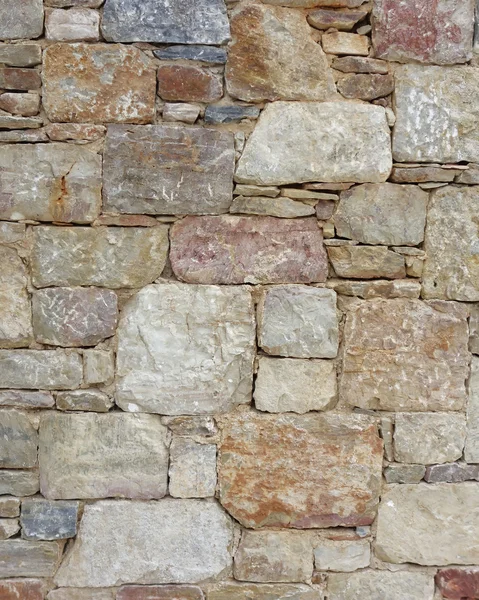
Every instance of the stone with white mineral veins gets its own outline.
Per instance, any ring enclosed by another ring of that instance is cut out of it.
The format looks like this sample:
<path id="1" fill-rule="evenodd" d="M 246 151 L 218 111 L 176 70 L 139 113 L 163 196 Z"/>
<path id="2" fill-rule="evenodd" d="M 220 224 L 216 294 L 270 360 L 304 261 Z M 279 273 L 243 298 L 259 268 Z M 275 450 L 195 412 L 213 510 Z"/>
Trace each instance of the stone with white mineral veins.
<path id="1" fill-rule="evenodd" d="M 393 156 L 397 162 L 414 162 L 453 163 L 464 161 L 479 162 L 479 129 L 473 125 L 479 121 L 479 69 L 466 66 L 446 68 L 435 66 L 404 65 L 397 68 L 395 72 L 396 83 L 394 96 L 396 119 L 393 135 Z"/>
<path id="2" fill-rule="evenodd" d="M 386 570 L 368 570 L 350 574 L 331 573 L 328 577 L 328 600 L 433 600 L 434 594 L 434 580 L 432 574 L 405 571 L 395 572 L 390 572 Z"/>
<path id="3" fill-rule="evenodd" d="M 134 42 L 138 41 L 162 43 L 219 45 L 229 40 L 230 34 L 226 8 L 224 0 L 177 0 L 173 3 L 166 0 L 150 0 L 146 4 L 141 0 L 106 0 L 103 15 L 101 27 L 104 38 L 108 41 L 123 42 Z"/>
<path id="4" fill-rule="evenodd" d="M 0 38 L 1 40 L 38 38 L 42 33 L 43 29 L 43 4 L 42 0 L 22 0 L 22 3 L 15 0 L 2 0 L 0 7 Z"/>
<path id="5" fill-rule="evenodd" d="M 55 578 L 56 585 L 70 587 L 107 587 L 130 583 L 195 583 L 220 574 L 232 564 L 233 525 L 230 519 L 216 503 L 190 499 L 185 500 L 167 498 L 156 502 L 115 501 L 108 500 L 86 505 L 79 532 L 71 552 L 63 562 Z"/>
<path id="6" fill-rule="evenodd" d="M 479 560 L 479 548 L 477 541 L 479 534 L 479 483 L 469 483 L 449 484 L 445 483 L 432 485 L 425 483 L 387 486 L 382 495 L 377 524 L 376 555 L 379 559 L 391 563 L 411 563 L 429 566 L 455 564 L 477 564 Z"/>
<path id="7" fill-rule="evenodd" d="M 237 404 L 250 402 L 253 373 L 253 360 L 255 348 L 255 325 L 251 293 L 247 287 L 170 284 L 146 286 L 133 298 L 122 312 L 118 332 L 116 403 L 124 410 L 151 412 L 165 415 L 204 414 L 227 411 Z"/>
<path id="8" fill-rule="evenodd" d="M 471 366 L 471 372 L 469 380 L 469 396 L 467 408 L 467 427 L 466 442 L 464 456 L 466 461 L 470 463 L 479 463 L 479 358 L 473 355 Z"/>
<path id="9" fill-rule="evenodd" d="M 215 493 L 217 475 L 216 474 L 216 444 L 202 444 L 190 439 L 175 437 L 170 446 L 169 491 L 170 495 L 177 498 L 194 498 L 213 497 Z"/>
<path id="10" fill-rule="evenodd" d="M 2 265 L 0 273 L 0 348 L 28 347 L 32 339 L 32 326 L 31 307 L 27 289 L 27 272 L 25 266 L 15 250 L 0 245 L 0 264 Z"/>
<path id="11" fill-rule="evenodd" d="M 335 102 L 310 103 L 290 102 L 275 102 L 267 105 L 262 113 L 254 131 L 247 141 L 245 149 L 239 161 L 235 178 L 236 182 L 263 185 L 276 185 L 314 181 L 333 182 L 386 182 L 392 167 L 389 128 L 384 107 L 357 103 Z"/>
<path id="12" fill-rule="evenodd" d="M 22 412 L 12 409 L 9 409 L 0 411 L 0 468 L 26 468 L 35 467 L 37 460 L 37 455 L 38 435 L 29 418 Z"/>
<path id="13" fill-rule="evenodd" d="M 314 551 L 315 568 L 320 571 L 329 571 L 352 572 L 370 565 L 370 542 L 366 540 L 342 540 L 322 539 L 315 544 Z"/>

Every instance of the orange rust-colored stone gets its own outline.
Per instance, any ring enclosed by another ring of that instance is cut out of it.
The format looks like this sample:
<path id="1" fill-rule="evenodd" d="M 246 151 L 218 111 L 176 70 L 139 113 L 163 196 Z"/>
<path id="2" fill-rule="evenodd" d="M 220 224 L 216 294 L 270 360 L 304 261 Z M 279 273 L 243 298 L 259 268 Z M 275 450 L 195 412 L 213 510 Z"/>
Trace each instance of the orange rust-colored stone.
<path id="1" fill-rule="evenodd" d="M 0 600 L 44 600 L 44 586 L 41 580 L 35 579 L 10 579 L 6 580 L 0 581 Z"/>
<path id="2" fill-rule="evenodd" d="M 479 598 L 479 567 L 462 569 L 452 567 L 440 570 L 437 574 L 435 580 L 436 584 L 440 591 L 443 597 L 452 600 L 462 600 L 466 599 L 471 600 Z"/>
<path id="3" fill-rule="evenodd" d="M 158 94 L 162 99 L 167 101 L 206 102 L 214 102 L 220 99 L 223 94 L 223 86 L 221 80 L 207 69 L 191 66 L 164 65 L 159 67 L 158 72 Z"/>

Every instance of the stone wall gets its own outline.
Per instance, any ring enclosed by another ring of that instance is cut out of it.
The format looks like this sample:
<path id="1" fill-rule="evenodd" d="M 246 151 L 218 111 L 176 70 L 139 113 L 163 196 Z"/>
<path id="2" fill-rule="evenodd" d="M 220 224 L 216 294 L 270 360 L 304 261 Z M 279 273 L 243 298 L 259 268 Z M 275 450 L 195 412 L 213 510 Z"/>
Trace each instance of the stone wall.
<path id="1" fill-rule="evenodd" d="M 454 600 L 479 598 L 479 55 L 474 56 L 474 0 L 172 0 L 4 0 L 0 0 L 0 561 L 0 600 Z"/>

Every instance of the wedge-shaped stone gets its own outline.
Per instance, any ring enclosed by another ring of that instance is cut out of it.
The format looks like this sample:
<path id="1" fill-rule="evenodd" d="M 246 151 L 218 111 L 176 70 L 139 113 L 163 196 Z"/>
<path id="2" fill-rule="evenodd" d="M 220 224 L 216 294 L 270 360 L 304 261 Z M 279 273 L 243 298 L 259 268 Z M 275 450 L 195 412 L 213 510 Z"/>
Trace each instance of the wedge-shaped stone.
<path id="1" fill-rule="evenodd" d="M 345 342 L 343 372 L 339 386 L 340 397 L 350 405 L 363 408 L 396 411 L 446 411 L 463 409 L 466 397 L 465 382 L 468 376 L 469 355 L 468 351 L 467 310 L 464 306 L 453 303 L 398 299 L 387 300 L 379 299 L 361 303 L 351 310 L 347 316 L 344 337 Z"/>
<path id="2" fill-rule="evenodd" d="M 477 259 L 478 232 L 475 222 L 479 217 L 479 187 L 465 187 L 448 186 L 433 192 L 429 206 L 424 248 L 426 252 L 423 276 L 423 296 L 427 298 L 437 298 L 470 301 L 479 301 L 479 265 Z"/>
<path id="3" fill-rule="evenodd" d="M 233 12 L 231 17 L 232 39 L 229 49 L 226 70 L 226 80 L 228 91 L 232 96 L 245 101 L 282 100 L 328 100 L 336 94 L 332 73 L 323 50 L 313 39 L 304 14 L 283 8 L 248 3 L 239 5 Z"/>
<path id="4" fill-rule="evenodd" d="M 120 497 L 145 499 L 162 497 L 166 494 L 168 461 L 167 440 L 167 428 L 162 425 L 158 417 L 150 415 L 134 415 L 122 413 L 100 414 L 72 414 L 46 413 L 41 417 L 40 430 L 39 455 L 41 492 L 46 498 L 56 499 Z"/>
<path id="5" fill-rule="evenodd" d="M 170 257 L 173 270 L 178 279 L 190 283 L 212 284 L 271 283 L 299 283 L 322 282 L 326 280 L 328 269 L 327 256 L 323 244 L 323 236 L 316 219 L 299 219 L 289 220 L 272 217 L 249 217 L 228 215 L 212 217 L 188 217 L 174 224 L 171 230 L 171 248 Z"/>
<path id="6" fill-rule="evenodd" d="M 81 385 L 83 373 L 81 356 L 76 352 L 69 352 L 62 350 L 0 350 L 0 388 L 27 389 L 44 389 L 48 390 L 75 389 Z"/>
<path id="7" fill-rule="evenodd" d="M 149 228 L 137 227 L 88 228 L 84 227 L 68 228 L 44 226 L 34 228 L 32 257 L 31 261 L 33 281 L 36 287 L 59 286 L 86 286 L 90 285 L 114 288 L 138 288 L 150 283 L 161 275 L 165 264 L 168 250 L 168 226 L 162 226 Z"/>
<path id="8" fill-rule="evenodd" d="M 467 408 L 467 433 L 465 449 L 465 460 L 470 463 L 479 463 L 479 358 L 473 355 L 471 366 L 471 372 L 469 380 L 469 396 Z"/>
<path id="9" fill-rule="evenodd" d="M 0 347 L 6 348 L 25 347 L 29 345 L 32 340 L 32 322 L 30 301 L 27 291 L 27 274 L 25 266 L 15 250 L 4 246 L 0 246 L 0 262 L 2 266 L 0 272 Z"/>
<path id="10" fill-rule="evenodd" d="M 383 247 L 361 246 L 340 246 L 334 247 L 332 246 L 328 248 L 328 256 L 331 262 L 335 272 L 338 277 L 362 279 L 376 279 L 380 278 L 393 279 L 400 279 L 406 277 L 406 270 L 404 257 Z"/>
<path id="11" fill-rule="evenodd" d="M 0 578 L 15 577 L 53 577 L 61 558 L 62 552 L 62 546 L 56 542 L 35 541 L 15 539 L 15 540 L 0 541 Z"/>
<path id="12" fill-rule="evenodd" d="M 426 573 L 402 571 L 398 572 L 391 572 L 383 570 L 367 570 L 356 573 L 348 574 L 333 573 L 328 576 L 328 599 L 334 600 L 433 600 L 434 592 L 434 581 L 432 575 Z"/>
<path id="13" fill-rule="evenodd" d="M 15 0 L 3 0 L 0 6 L 0 39 L 23 39 L 36 38 L 41 36 L 43 28 L 43 4 L 42 0 L 23 0 L 20 4 Z"/>
<path id="14" fill-rule="evenodd" d="M 244 151 L 239 161 L 235 179 L 240 183 L 263 185 L 276 185 L 314 181 L 337 182 L 381 182 L 386 180 L 392 167 L 389 129 L 384 108 L 372 105 L 349 103 L 317 103 L 277 102 L 266 106 L 253 133 L 248 140 Z"/>
<path id="15" fill-rule="evenodd" d="M 156 76 L 154 67 L 146 56 L 137 48 L 129 46 L 98 44 L 65 44 L 59 43 L 48 47 L 44 52 L 43 69 L 43 102 L 45 110 L 50 121 L 85 123 L 148 123 L 154 119 L 155 111 Z"/>
<path id="16" fill-rule="evenodd" d="M 393 151 L 394 159 L 399 162 L 412 162 L 453 163 L 463 161 L 479 162 L 479 129 L 475 125 L 479 120 L 479 69 L 467 67 L 452 67 L 447 69 L 435 66 L 404 65 L 396 68 L 395 106 L 396 120 L 393 136 Z"/>
<path id="17" fill-rule="evenodd" d="M 227 411 L 237 404 L 250 402 L 251 398 L 255 341 L 255 327 L 252 298 L 248 288 L 173 284 L 147 286 L 140 291 L 123 310 L 118 330 L 117 375 L 116 403 L 124 410 L 142 411 L 174 415 L 211 413 Z"/>
<path id="18" fill-rule="evenodd" d="M 55 579 L 58 586 L 99 587 L 115 586 L 127 583 L 193 583 L 218 575 L 232 563 L 231 554 L 233 538 L 232 522 L 216 503 L 197 500 L 164 499 L 158 502 L 102 501 L 86 506 L 77 539 L 71 553 L 63 562 Z"/>
<path id="19" fill-rule="evenodd" d="M 235 519 L 247 528 L 272 527 L 285 527 L 302 528 L 369 525 L 375 516 L 381 478 L 382 444 L 372 419 L 361 415 L 310 414 L 306 415 L 262 415 L 251 412 L 242 412 L 221 417 L 222 439 L 218 461 L 219 467 L 220 501 Z"/>
<path id="20" fill-rule="evenodd" d="M 220 583 L 216 585 L 210 585 L 206 590 L 206 596 L 207 600 L 249 600 L 254 598 L 254 600 L 321 600 L 321 592 L 306 585 L 280 584 L 248 584 Z"/>
<path id="21" fill-rule="evenodd" d="M 422 565 L 477 564 L 479 560 L 479 548 L 477 542 L 479 534 L 479 483 L 441 484 L 421 484 L 389 486 L 382 494 L 381 504 L 379 509 L 376 545 L 376 556 L 382 560 L 392 563 L 414 563 Z"/>
<path id="22" fill-rule="evenodd" d="M 205 128 L 186 128 L 176 125 L 157 125 L 144 127 L 110 126 L 108 130 L 105 152 L 104 177 L 104 199 L 106 211 L 125 213 L 154 214 L 211 214 L 227 212 L 231 203 L 234 165 L 234 142 L 232 133 Z"/>
<path id="23" fill-rule="evenodd" d="M 37 451 L 38 437 L 37 432 L 27 416 L 23 413 L 16 410 L 11 409 L 0 411 L 0 468 L 27 468 L 35 466 L 37 459 Z"/>

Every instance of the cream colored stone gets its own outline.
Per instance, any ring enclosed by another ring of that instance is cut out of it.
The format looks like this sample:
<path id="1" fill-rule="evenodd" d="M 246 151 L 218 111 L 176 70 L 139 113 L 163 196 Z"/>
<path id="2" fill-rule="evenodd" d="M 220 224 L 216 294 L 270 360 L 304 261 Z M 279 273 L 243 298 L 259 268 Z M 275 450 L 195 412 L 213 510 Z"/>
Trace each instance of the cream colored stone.
<path id="1" fill-rule="evenodd" d="M 467 432 L 464 456 L 467 463 L 479 463 L 479 358 L 473 355 L 471 366 L 471 372 L 469 380 L 469 395 L 467 409 Z"/>
<path id="2" fill-rule="evenodd" d="M 0 518 L 0 540 L 5 540 L 10 538 L 17 534 L 20 530 L 19 519 Z"/>
<path id="3" fill-rule="evenodd" d="M 52 9 L 46 12 L 45 27 L 45 37 L 50 40 L 71 42 L 74 41 L 87 41 L 92 42 L 99 40 L 99 33 L 100 15 L 98 11 L 86 8 L 72 8 L 68 10 L 56 9 Z"/>
<path id="4" fill-rule="evenodd" d="M 369 570 L 351 574 L 332 573 L 328 577 L 328 600 L 433 600 L 434 592 L 434 580 L 432 574 L 405 571 L 393 572 L 382 570 Z"/>
<path id="5" fill-rule="evenodd" d="M 367 36 L 350 33 L 340 32 L 334 32 L 323 34 L 321 41 L 324 51 L 329 54 L 344 55 L 368 56 L 369 52 L 369 39 Z"/>
<path id="6" fill-rule="evenodd" d="M 370 542 L 366 540 L 341 540 L 323 539 L 315 544 L 314 552 L 315 568 L 320 571 L 330 571 L 351 572 L 369 566 L 370 560 Z"/>
<path id="7" fill-rule="evenodd" d="M 111 383 L 114 377 L 114 356 L 112 351 L 97 349 L 86 349 L 83 351 L 84 369 L 84 380 L 86 385 L 92 385 L 106 383 Z"/>
<path id="8" fill-rule="evenodd" d="M 170 495 L 177 498 L 196 498 L 211 497 L 215 495 L 217 477 L 216 472 L 216 444 L 200 444 L 191 439 L 175 437 L 170 446 L 169 487 Z"/>
<path id="9" fill-rule="evenodd" d="M 31 308 L 30 300 L 27 291 L 27 271 L 22 261 L 15 250 L 0 245 L 0 262 L 1 266 L 0 275 L 0 348 L 15 348 L 28 347 L 33 338 Z"/>
<path id="10" fill-rule="evenodd" d="M 61 588 L 59 589 L 51 590 L 47 596 L 47 600 L 115 600 L 116 596 L 116 591 L 114 588 L 106 589 L 95 589 L 91 588 L 87 589 L 75 588 Z"/>
<path id="11" fill-rule="evenodd" d="M 308 216 L 316 214 L 313 206 L 284 197 L 273 198 L 257 196 L 252 197 L 236 196 L 231 204 L 229 212 L 236 214 L 243 214 L 266 215 L 283 218 L 294 218 Z"/>
<path id="12" fill-rule="evenodd" d="M 401 280 L 354 281 L 350 281 L 339 279 L 329 279 L 326 283 L 327 287 L 336 291 L 337 294 L 348 296 L 356 296 L 363 299 L 384 298 L 406 298 L 419 299 L 421 291 L 421 285 L 419 282 L 407 279 Z"/>
<path id="13" fill-rule="evenodd" d="M 383 247 L 365 246 L 342 246 L 334 247 L 332 246 L 328 248 L 328 255 L 337 276 L 346 278 L 369 279 L 385 278 L 392 279 L 400 279 L 406 276 L 405 260 L 402 256 Z"/>

